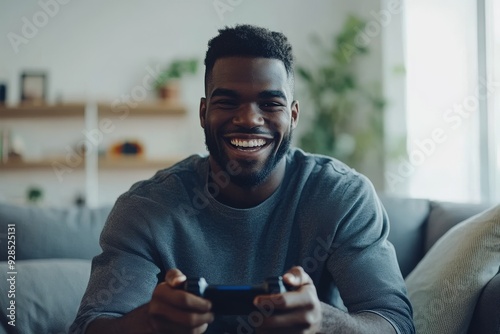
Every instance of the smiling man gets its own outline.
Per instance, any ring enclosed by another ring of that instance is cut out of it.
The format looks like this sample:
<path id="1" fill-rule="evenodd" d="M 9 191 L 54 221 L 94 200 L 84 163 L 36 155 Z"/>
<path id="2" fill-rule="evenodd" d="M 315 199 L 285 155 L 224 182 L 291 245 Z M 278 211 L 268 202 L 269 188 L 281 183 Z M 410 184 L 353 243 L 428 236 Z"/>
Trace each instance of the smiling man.
<path id="1" fill-rule="evenodd" d="M 221 194 L 221 201 L 231 201 L 230 205 L 237 207 L 249 207 L 259 204 L 273 193 L 283 180 L 286 164 L 285 155 L 289 150 L 293 130 L 297 123 L 299 110 L 298 102 L 293 100 L 293 79 L 289 77 L 283 62 L 277 59 L 234 56 L 219 58 L 214 62 L 207 54 L 207 68 L 212 68 L 206 75 L 206 98 L 201 98 L 200 109 L 200 121 L 205 133 L 207 147 L 210 153 L 209 162 L 212 170 L 219 172 L 232 161 L 242 168 L 239 173 L 231 178 L 231 182 Z"/>
<path id="2" fill-rule="evenodd" d="M 411 308 L 392 245 L 387 241 L 388 220 L 370 182 L 363 176 L 335 159 L 306 153 L 289 145 L 299 118 L 299 104 L 294 98 L 293 60 L 291 46 L 283 34 L 247 24 L 221 30 L 210 42 L 205 60 L 205 95 L 200 102 L 200 122 L 205 134 L 208 156 L 192 156 L 170 168 L 159 171 L 153 178 L 138 183 L 119 198 L 108 219 L 101 236 L 102 253 L 94 258 L 90 281 L 71 331 L 77 333 L 395 333 L 414 333 Z M 279 276 L 291 287 L 290 291 L 268 295 L 257 295 L 253 301 L 256 310 L 249 314 L 234 316 L 213 312 L 211 301 L 180 289 L 187 277 L 203 277 L 210 283 L 237 285 L 259 284 L 268 277 Z M 118 289 L 116 273 L 127 276 L 127 289 Z M 203 205 L 195 205 L 195 198 L 204 193 Z"/>

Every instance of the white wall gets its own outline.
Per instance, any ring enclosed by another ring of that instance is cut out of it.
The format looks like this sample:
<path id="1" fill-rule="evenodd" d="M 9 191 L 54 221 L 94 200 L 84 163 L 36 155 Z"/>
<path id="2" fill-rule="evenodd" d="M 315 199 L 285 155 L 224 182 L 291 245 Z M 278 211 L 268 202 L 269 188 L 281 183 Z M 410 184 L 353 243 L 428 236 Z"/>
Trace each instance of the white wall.
<path id="1" fill-rule="evenodd" d="M 19 75 L 24 70 L 44 70 L 49 74 L 48 101 L 114 101 L 131 92 L 147 73 L 146 67 L 166 63 L 173 58 L 197 56 L 202 61 L 206 49 L 207 41 L 214 36 L 219 28 L 238 23 L 256 24 L 284 32 L 294 46 L 297 63 L 313 62 L 314 56 L 309 38 L 312 33 L 317 33 L 325 40 L 330 39 L 339 29 L 348 13 L 355 13 L 371 19 L 370 12 L 379 10 L 379 2 L 371 0 L 354 1 L 326 0 L 310 2 L 295 0 L 266 0 L 148 1 L 122 0 L 118 1 L 78 0 L 58 0 L 67 4 L 59 4 L 56 0 L 26 1 L 0 0 L 0 81 L 8 82 L 8 102 L 13 105 L 19 101 Z M 188 115 L 182 120 L 165 121 L 161 124 L 153 124 L 143 121 L 118 125 L 115 135 L 133 129 L 148 133 L 153 126 L 161 135 L 150 134 L 143 137 L 153 155 L 205 152 L 204 140 L 197 116 L 198 102 L 203 93 L 203 70 L 183 82 L 183 99 L 189 110 Z M 99 176 L 105 190 L 100 192 L 99 203 L 112 203 L 117 195 L 138 179 L 151 175 L 154 171 L 142 171 L 123 175 L 119 173 L 104 173 Z M 39 171 L 0 172 L 0 198 L 22 197 L 29 179 L 37 179 Z M 50 179 L 50 173 L 45 170 L 43 187 L 51 188 L 47 201 L 52 204 L 69 202 L 82 186 L 81 182 L 65 182 L 61 185 Z M 380 40 L 377 36 L 371 40 L 372 53 L 359 69 L 366 81 L 381 81 L 381 61 Z M 26 20 L 32 23 L 37 20 L 41 27 L 25 40 L 26 44 L 19 44 L 17 54 L 9 39 L 9 32 L 22 36 Z M 49 135 L 52 129 L 45 127 L 34 127 L 28 132 L 42 139 L 48 147 L 60 142 L 59 137 Z M 308 104 L 305 99 L 302 104 L 301 128 L 307 127 Z M 57 13 L 44 22 L 43 4 L 52 4 L 48 8 Z M 27 155 L 36 156 L 42 154 L 31 143 L 27 142 Z M 231 4 L 229 10 L 220 15 L 215 6 L 222 3 Z M 82 128 L 68 124 L 68 131 L 78 137 Z M 147 99 L 155 99 L 151 91 Z M 57 191 L 61 186 L 66 191 Z M 30 172 L 30 178 L 24 176 Z"/>

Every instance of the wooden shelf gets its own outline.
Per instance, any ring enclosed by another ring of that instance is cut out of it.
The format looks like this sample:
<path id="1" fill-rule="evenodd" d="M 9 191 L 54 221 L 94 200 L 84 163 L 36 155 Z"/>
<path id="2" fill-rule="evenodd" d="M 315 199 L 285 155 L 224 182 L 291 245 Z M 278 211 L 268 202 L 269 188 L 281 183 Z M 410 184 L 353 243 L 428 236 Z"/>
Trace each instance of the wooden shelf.
<path id="1" fill-rule="evenodd" d="M 98 104 L 98 109 L 99 117 L 106 116 L 159 116 L 178 115 L 182 115 L 187 113 L 186 107 L 179 102 L 160 102 L 156 103 L 142 103 L 137 105 L 137 107 L 130 107 L 124 104 L 121 104 L 117 106 L 113 106 L 110 104 Z"/>
<path id="2" fill-rule="evenodd" d="M 45 118 L 50 117 L 54 118 L 61 117 L 79 117 L 83 118 L 85 114 L 85 103 L 70 103 L 66 104 L 49 104 L 43 105 L 21 104 L 17 106 L 11 106 L 7 107 L 3 106 L 0 107 L 0 118 Z M 160 116 L 183 115 L 187 113 L 186 107 L 179 102 L 159 102 L 157 103 L 147 103 L 139 104 L 135 107 L 130 107 L 124 104 L 115 107 L 110 104 L 98 104 L 98 111 L 99 117 L 106 116 Z"/>
<path id="3" fill-rule="evenodd" d="M 0 107 L 0 119 L 5 118 L 44 118 L 48 117 L 52 118 L 63 117 L 79 117 L 85 119 L 85 103 L 73 103 L 71 104 L 39 105 L 22 104 L 12 107 Z M 98 107 L 99 116 L 121 116 L 125 115 L 132 116 L 160 116 L 160 117 L 185 114 L 187 109 L 179 103 L 171 103 L 151 103 L 140 104 L 135 108 L 128 109 L 128 115 L 123 109 L 113 108 L 111 104 L 99 104 Z M 135 157 L 122 157 L 118 158 L 99 158 L 99 169 L 138 169 L 142 168 L 159 169 L 168 167 L 180 160 L 175 158 L 159 160 L 147 160 Z M 6 163 L 0 162 L 0 170 L 50 169 L 55 161 L 65 164 L 65 157 L 56 157 L 34 161 L 11 160 Z M 77 168 L 84 168 L 85 164 L 82 162 Z"/>
<path id="4" fill-rule="evenodd" d="M 142 158 L 134 157 L 119 157 L 115 158 L 99 158 L 99 170 L 118 169 L 138 169 L 142 168 L 155 169 L 161 169 L 169 167 L 181 160 L 183 158 L 175 158 L 175 157 L 159 160 L 150 160 Z"/>
<path id="5" fill-rule="evenodd" d="M 120 158 L 100 158 L 98 165 L 99 170 L 126 169 L 161 169 L 169 167 L 181 160 L 183 158 L 173 158 L 149 160 L 147 159 L 132 157 L 122 157 Z M 44 169 L 49 169 L 53 168 L 53 163 L 58 162 L 64 165 L 67 165 L 64 158 L 56 158 L 50 159 L 32 161 L 12 160 L 5 163 L 0 163 L 0 170 L 21 170 Z M 75 168 L 80 169 L 85 168 L 85 164 L 83 161 Z"/>
<path id="6" fill-rule="evenodd" d="M 85 113 L 85 103 L 72 103 L 70 104 L 39 105 L 21 104 L 17 106 L 7 107 L 0 107 L 0 118 L 45 118 L 52 117 L 50 118 L 63 117 L 78 117 L 83 118 Z"/>
<path id="7" fill-rule="evenodd" d="M 22 170 L 43 169 L 49 169 L 53 168 L 53 163 L 58 162 L 64 165 L 67 165 L 64 158 L 55 158 L 53 159 L 48 159 L 32 161 L 14 160 L 7 161 L 6 163 L 0 163 L 0 170 Z M 86 166 L 82 159 L 82 162 L 75 167 L 77 169 L 82 169 Z"/>

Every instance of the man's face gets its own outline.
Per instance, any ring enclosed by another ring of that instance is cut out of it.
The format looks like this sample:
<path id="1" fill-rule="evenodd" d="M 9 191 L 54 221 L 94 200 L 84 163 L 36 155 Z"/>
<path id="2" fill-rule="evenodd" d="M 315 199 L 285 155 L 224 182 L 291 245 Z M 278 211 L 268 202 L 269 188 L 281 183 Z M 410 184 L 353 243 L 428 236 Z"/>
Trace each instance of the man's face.
<path id="1" fill-rule="evenodd" d="M 232 181 L 240 186 L 249 187 L 256 186 L 266 181 L 289 148 L 293 130 L 298 120 L 298 103 L 293 100 L 291 85 L 284 64 L 276 59 L 237 57 L 220 58 L 215 62 L 211 76 L 207 83 L 206 92 L 207 96 L 200 101 L 200 121 L 205 133 L 206 144 L 212 158 L 220 169 L 225 169 L 229 162 L 236 162 L 241 168 L 241 173 L 232 177 Z"/>

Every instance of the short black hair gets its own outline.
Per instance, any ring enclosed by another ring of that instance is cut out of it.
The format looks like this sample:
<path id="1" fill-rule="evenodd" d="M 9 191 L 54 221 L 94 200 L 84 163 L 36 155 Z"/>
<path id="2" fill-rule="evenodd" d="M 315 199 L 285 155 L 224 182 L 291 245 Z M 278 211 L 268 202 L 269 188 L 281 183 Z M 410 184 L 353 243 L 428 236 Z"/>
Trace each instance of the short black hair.
<path id="1" fill-rule="evenodd" d="M 225 57 L 241 56 L 246 57 L 257 57 L 277 59 L 283 62 L 293 91 L 294 74 L 293 69 L 293 60 L 292 47 L 287 38 L 283 33 L 272 31 L 268 29 L 246 24 L 244 25 L 237 25 L 234 27 L 227 27 L 219 30 L 219 34 L 208 42 L 208 48 L 204 62 L 206 67 L 205 72 L 205 88 L 207 87 L 209 76 L 210 76 L 214 65 L 217 59 Z"/>

